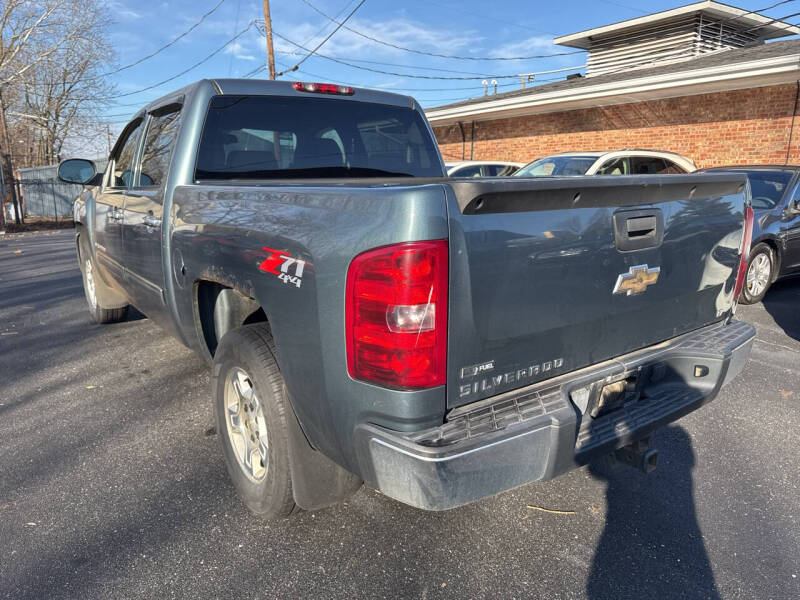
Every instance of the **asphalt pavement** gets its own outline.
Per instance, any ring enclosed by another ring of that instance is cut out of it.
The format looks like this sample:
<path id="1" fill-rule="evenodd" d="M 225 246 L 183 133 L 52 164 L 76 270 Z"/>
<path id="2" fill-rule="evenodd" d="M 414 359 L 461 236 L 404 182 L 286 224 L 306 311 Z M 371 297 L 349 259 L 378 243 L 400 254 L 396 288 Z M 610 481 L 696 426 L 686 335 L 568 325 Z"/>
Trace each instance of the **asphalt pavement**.
<path id="1" fill-rule="evenodd" d="M 124 323 L 102 326 L 89 321 L 75 257 L 73 231 L 4 236 L 0 241 L 0 598 L 24 599 L 79 598 L 588 598 L 592 599 L 665 598 L 797 599 L 800 591 L 800 280 L 778 282 L 762 304 L 740 308 L 738 316 L 757 325 L 758 335 L 746 371 L 711 404 L 654 435 L 654 445 L 660 449 L 660 467 L 648 477 L 626 467 L 611 470 L 601 463 L 441 514 L 412 509 L 365 488 L 341 506 L 270 523 L 251 517 L 239 502 L 227 476 L 212 419 L 208 369 L 203 361 L 138 313 Z"/>

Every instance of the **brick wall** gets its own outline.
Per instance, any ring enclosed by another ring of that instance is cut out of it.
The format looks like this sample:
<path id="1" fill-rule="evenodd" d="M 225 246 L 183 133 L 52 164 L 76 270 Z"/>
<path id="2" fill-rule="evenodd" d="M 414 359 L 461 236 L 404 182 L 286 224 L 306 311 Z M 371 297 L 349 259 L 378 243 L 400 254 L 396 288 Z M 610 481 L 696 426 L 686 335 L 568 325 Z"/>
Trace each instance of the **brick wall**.
<path id="1" fill-rule="evenodd" d="M 475 122 L 472 158 L 476 160 L 493 159 L 527 162 L 539 157 L 563 151 L 610 150 L 628 147 L 667 150 L 692 158 L 699 167 L 733 164 L 783 163 L 785 159 L 797 87 L 789 84 L 602 107 L 479 122 Z M 462 159 L 462 139 L 458 125 L 433 127 L 445 160 Z M 800 116 L 792 138 L 789 163 L 800 164 Z M 470 120 L 465 120 L 465 158 L 470 159 Z"/>

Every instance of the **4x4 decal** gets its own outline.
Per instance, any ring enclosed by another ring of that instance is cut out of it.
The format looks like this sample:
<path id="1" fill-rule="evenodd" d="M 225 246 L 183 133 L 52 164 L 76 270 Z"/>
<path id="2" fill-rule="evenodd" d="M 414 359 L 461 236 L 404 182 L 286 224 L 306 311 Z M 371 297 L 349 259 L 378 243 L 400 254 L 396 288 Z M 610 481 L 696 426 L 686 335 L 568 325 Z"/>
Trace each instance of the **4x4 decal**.
<path id="1" fill-rule="evenodd" d="M 298 258 L 292 257 L 289 253 L 267 247 L 262 247 L 262 250 L 269 252 L 269 256 L 259 264 L 259 269 L 265 272 L 272 273 L 285 283 L 294 284 L 297 288 L 301 287 L 304 268 L 306 264 L 304 260 Z M 290 274 L 290 269 L 294 273 Z"/>

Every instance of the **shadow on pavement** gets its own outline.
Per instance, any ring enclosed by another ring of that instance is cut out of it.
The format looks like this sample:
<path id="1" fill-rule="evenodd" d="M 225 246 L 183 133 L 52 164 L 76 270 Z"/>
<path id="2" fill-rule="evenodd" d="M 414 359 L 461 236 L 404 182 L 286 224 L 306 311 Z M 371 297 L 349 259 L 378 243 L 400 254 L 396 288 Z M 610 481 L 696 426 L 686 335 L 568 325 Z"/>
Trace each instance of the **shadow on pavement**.
<path id="1" fill-rule="evenodd" d="M 800 276 L 775 282 L 762 301 L 763 306 L 772 317 L 777 325 L 789 336 L 796 340 L 800 341 L 800 312 L 798 308 L 800 304 Z"/>
<path id="2" fill-rule="evenodd" d="M 695 458 L 688 434 L 680 426 L 671 426 L 657 433 L 654 441 L 660 452 L 661 464 L 655 472 L 647 476 L 626 466 L 610 467 L 602 460 L 589 466 L 592 475 L 607 482 L 607 513 L 605 527 L 595 552 L 586 588 L 588 598 L 595 600 L 633 598 L 693 598 L 720 599 L 697 518 L 694 502 L 692 474 Z"/>

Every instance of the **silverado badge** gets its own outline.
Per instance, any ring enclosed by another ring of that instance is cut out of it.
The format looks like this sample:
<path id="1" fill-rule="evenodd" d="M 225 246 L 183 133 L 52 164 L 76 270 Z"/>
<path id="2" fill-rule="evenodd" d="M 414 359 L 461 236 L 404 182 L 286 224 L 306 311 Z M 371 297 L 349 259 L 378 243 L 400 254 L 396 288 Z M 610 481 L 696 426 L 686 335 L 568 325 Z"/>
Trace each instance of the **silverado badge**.
<path id="1" fill-rule="evenodd" d="M 628 296 L 643 293 L 647 287 L 656 283 L 659 277 L 660 271 L 659 267 L 648 268 L 648 264 L 644 264 L 630 267 L 628 272 L 619 275 L 613 290 L 613 294 L 620 294 L 624 293 Z"/>

